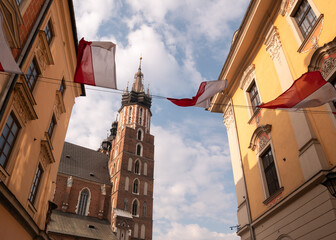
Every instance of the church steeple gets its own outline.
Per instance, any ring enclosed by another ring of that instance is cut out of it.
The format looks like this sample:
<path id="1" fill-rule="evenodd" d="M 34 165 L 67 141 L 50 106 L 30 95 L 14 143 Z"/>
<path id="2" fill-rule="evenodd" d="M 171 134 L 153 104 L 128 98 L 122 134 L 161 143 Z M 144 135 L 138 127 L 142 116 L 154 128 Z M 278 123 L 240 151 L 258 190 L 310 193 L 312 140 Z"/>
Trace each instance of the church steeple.
<path id="1" fill-rule="evenodd" d="M 134 80 L 131 91 L 129 92 L 127 87 L 126 91 L 122 96 L 122 104 L 121 109 L 125 106 L 137 104 L 141 105 L 149 109 L 150 109 L 151 105 L 151 101 L 152 99 L 150 95 L 148 90 L 146 94 L 145 91 L 143 82 L 144 76 L 144 75 L 141 70 L 142 57 L 140 57 L 140 61 L 138 70 L 135 74 L 134 76 Z"/>
<path id="2" fill-rule="evenodd" d="M 141 65 L 142 57 L 140 57 L 140 61 L 138 70 L 135 74 L 134 76 L 135 82 L 134 82 L 132 87 L 132 91 L 140 93 L 138 92 L 144 92 L 143 79 L 144 76 L 142 72 L 141 71 Z"/>

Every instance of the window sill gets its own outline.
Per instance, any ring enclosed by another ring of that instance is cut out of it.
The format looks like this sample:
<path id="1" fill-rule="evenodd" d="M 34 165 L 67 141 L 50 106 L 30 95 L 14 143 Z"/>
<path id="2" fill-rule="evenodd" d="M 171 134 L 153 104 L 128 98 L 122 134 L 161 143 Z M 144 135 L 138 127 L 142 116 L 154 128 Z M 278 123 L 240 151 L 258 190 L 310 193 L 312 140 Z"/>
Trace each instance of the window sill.
<path id="1" fill-rule="evenodd" d="M 278 198 L 282 193 L 284 191 L 284 187 L 282 187 L 278 189 L 274 194 L 270 196 L 265 200 L 264 201 L 263 203 L 268 206 L 271 204 L 274 205 Z"/>
<path id="2" fill-rule="evenodd" d="M 259 113 L 260 112 L 260 108 L 257 108 L 253 113 L 253 114 L 250 119 L 249 118 L 248 124 L 252 124 L 251 123 Z"/>
<path id="3" fill-rule="evenodd" d="M 312 38 L 313 35 L 317 29 L 324 17 L 324 16 L 322 13 L 317 20 L 314 26 L 309 33 L 304 39 L 301 44 L 298 50 L 299 54 L 300 53 L 304 52 L 304 50 L 309 42 Z"/>

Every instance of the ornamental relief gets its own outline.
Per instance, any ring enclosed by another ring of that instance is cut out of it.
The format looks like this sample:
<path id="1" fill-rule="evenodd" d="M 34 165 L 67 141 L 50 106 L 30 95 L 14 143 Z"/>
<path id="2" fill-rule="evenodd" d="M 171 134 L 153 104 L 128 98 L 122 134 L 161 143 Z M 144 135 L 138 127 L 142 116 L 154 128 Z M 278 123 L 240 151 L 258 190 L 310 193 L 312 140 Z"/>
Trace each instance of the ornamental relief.
<path id="1" fill-rule="evenodd" d="M 246 68 L 240 81 L 240 86 L 239 86 L 242 90 L 246 91 L 247 89 L 250 85 L 252 81 L 252 80 L 256 78 L 255 75 L 255 66 L 256 65 L 252 64 L 250 66 Z"/>
<path id="2" fill-rule="evenodd" d="M 26 109 L 25 103 L 22 100 L 18 95 L 19 94 L 14 94 L 13 106 L 15 110 L 15 111 L 23 124 L 23 128 L 25 126 L 30 119 L 29 115 L 25 109 Z"/>
<path id="3" fill-rule="evenodd" d="M 266 37 L 265 44 L 266 46 L 266 50 L 274 61 L 274 58 L 280 62 L 280 51 L 282 46 L 281 43 L 277 29 L 275 26 L 272 26 L 269 32 Z"/>
<path id="4" fill-rule="evenodd" d="M 333 72 L 336 67 L 336 57 L 334 58 L 327 58 L 322 64 L 321 71 L 320 69 L 321 75 L 322 75 L 324 79 L 328 79 L 328 76 Z"/>
<path id="5" fill-rule="evenodd" d="M 234 117 L 233 108 L 231 104 L 227 106 L 223 115 L 224 119 L 224 121 L 223 121 L 228 131 L 231 127 L 234 127 Z"/>

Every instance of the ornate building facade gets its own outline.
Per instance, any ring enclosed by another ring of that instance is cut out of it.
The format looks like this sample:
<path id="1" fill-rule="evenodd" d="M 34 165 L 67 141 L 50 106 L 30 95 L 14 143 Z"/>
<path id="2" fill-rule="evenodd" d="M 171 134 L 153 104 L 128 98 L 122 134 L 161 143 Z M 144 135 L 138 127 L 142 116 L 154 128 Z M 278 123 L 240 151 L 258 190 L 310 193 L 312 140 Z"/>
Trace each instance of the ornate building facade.
<path id="1" fill-rule="evenodd" d="M 333 10 L 336 6 L 335 1 L 315 0 L 279 0 L 275 1 L 259 0 L 252 0 L 249 6 L 239 29 L 234 35 L 230 51 L 218 79 L 228 79 L 228 86 L 223 94 L 217 94 L 212 100 L 213 105 L 209 111 L 222 112 L 227 129 L 238 204 L 237 214 L 239 227 L 237 233 L 243 239 L 274 239 L 278 240 L 303 239 L 336 239 L 336 215 L 335 210 L 336 200 L 322 184 L 328 173 L 334 173 L 336 169 L 336 128 L 335 105 L 332 103 L 303 111 L 258 109 L 257 105 L 274 99 L 290 87 L 294 80 L 309 71 L 320 71 L 325 79 L 335 86 L 336 80 L 336 53 L 335 14 Z"/>
<path id="2" fill-rule="evenodd" d="M 22 71 L 23 75 L 4 73 L 0 73 L 0 200 L 0 229 L 1 239 L 49 239 L 46 230 L 51 210 L 55 206 L 52 202 L 55 186 L 56 176 L 67 128 L 75 98 L 86 94 L 83 86 L 73 83 L 73 77 L 76 65 L 76 57 L 77 37 L 72 0 L 0 0 L 0 9 L 3 20 L 3 28 L 16 62 Z"/>
<path id="3" fill-rule="evenodd" d="M 118 121 L 112 124 L 111 135 L 111 147 L 109 163 L 108 167 L 111 178 L 112 188 L 111 202 L 112 210 L 112 218 L 111 220 L 112 228 L 118 238 L 123 240 L 134 239 L 141 239 L 152 240 L 153 194 L 154 158 L 154 137 L 150 133 L 150 123 L 152 114 L 150 110 L 151 104 L 151 97 L 148 91 L 145 93 L 143 82 L 143 76 L 140 65 L 138 71 L 135 75 L 135 79 L 131 91 L 126 90 L 122 97 L 122 105 L 119 111 L 119 116 Z"/>

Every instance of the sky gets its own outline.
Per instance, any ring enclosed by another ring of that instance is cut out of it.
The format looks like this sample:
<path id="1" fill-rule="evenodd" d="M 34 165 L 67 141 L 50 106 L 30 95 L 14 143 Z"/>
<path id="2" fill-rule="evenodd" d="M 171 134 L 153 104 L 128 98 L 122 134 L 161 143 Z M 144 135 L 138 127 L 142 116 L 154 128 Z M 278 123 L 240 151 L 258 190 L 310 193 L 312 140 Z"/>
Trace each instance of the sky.
<path id="1" fill-rule="evenodd" d="M 237 225 L 236 211 L 237 207 L 227 135 L 222 114 L 209 112 L 201 108 L 192 107 L 182 108 L 174 105 L 162 97 L 187 98 L 194 96 L 201 82 L 206 81 L 217 80 L 231 45 L 233 34 L 239 27 L 249 2 L 248 0 L 121 0 L 74 0 L 78 37 L 90 41 L 112 41 L 117 45 L 116 56 L 117 86 L 121 91 L 132 84 L 139 65 L 139 59 L 142 55 L 142 71 L 144 75 L 144 87 L 153 95 L 151 111 L 152 111 L 151 134 L 155 136 L 155 144 L 153 240 L 232 240 L 239 239 L 230 227 Z M 86 96 L 77 98 L 70 121 L 66 141 L 97 150 L 104 138 L 105 139 L 121 105 L 121 92 L 94 87 L 86 86 Z"/>

